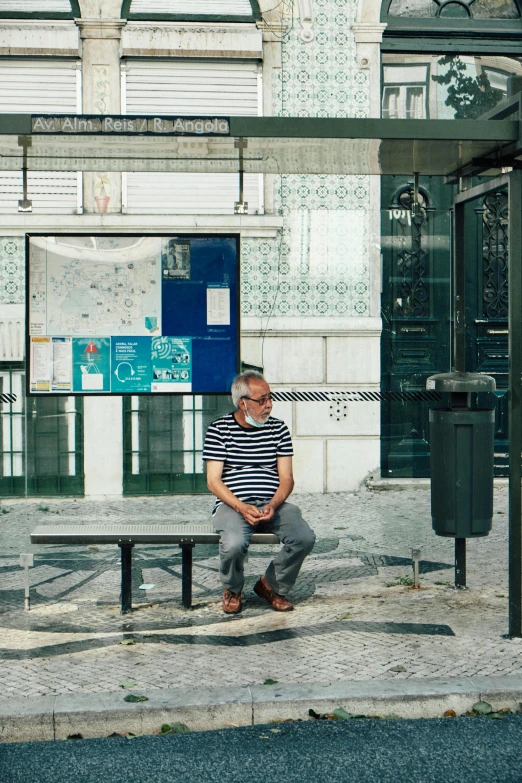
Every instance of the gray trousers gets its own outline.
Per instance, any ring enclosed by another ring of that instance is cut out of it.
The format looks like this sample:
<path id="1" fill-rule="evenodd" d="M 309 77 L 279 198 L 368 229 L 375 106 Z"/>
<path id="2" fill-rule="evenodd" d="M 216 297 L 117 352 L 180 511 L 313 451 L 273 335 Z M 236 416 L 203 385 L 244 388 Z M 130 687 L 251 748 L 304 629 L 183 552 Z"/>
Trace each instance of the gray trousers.
<path id="1" fill-rule="evenodd" d="M 220 575 L 223 586 L 235 594 L 241 592 L 244 582 L 244 562 L 252 533 L 275 533 L 279 538 L 283 546 L 275 558 L 270 563 L 265 573 L 266 580 L 274 591 L 286 596 L 294 585 L 305 557 L 312 551 L 315 541 L 315 535 L 302 516 L 299 508 L 292 504 L 285 502 L 276 510 L 273 520 L 253 526 L 247 523 L 241 515 L 225 503 L 219 505 L 213 517 L 214 527 L 220 535 L 219 553 L 220 557 Z M 263 508 L 265 503 L 251 503 Z"/>

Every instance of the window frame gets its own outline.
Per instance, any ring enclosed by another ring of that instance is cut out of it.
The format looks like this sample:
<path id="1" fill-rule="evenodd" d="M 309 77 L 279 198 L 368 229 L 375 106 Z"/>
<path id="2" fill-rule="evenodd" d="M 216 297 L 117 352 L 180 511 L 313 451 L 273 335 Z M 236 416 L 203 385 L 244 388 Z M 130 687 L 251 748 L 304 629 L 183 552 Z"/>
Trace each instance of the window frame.
<path id="1" fill-rule="evenodd" d="M 405 89 L 408 87 L 422 87 L 424 90 L 424 96 L 425 118 L 429 118 L 430 114 L 429 108 L 429 90 L 431 71 L 431 63 L 429 60 L 425 62 L 405 63 L 397 63 L 397 67 L 407 68 L 414 67 L 426 67 L 426 80 L 423 82 L 418 81 L 405 83 L 401 82 L 385 82 L 384 75 L 384 69 L 387 67 L 394 67 L 395 64 L 385 63 L 381 61 L 381 117 L 383 116 L 385 88 L 394 88 Z"/>
<path id="2" fill-rule="evenodd" d="M 81 13 L 78 0 L 68 0 L 71 8 L 69 12 L 48 11 L 42 10 L 26 12 L 18 10 L 10 11 L 4 11 L 0 12 L 0 19 L 51 19 L 55 20 L 62 19 L 73 19 L 81 17 Z M 42 0 L 42 6 L 45 6 L 45 0 Z"/>
<path id="3" fill-rule="evenodd" d="M 261 11 L 259 5 L 258 0 L 249 0 L 251 8 L 251 15 L 245 15 L 193 14 L 146 13 L 131 13 L 131 6 L 132 0 L 123 0 L 121 10 L 121 18 L 130 21 L 178 21 L 193 22 L 197 21 L 208 22 L 254 23 L 262 20 Z"/>
<path id="4" fill-rule="evenodd" d="M 381 21 L 387 25 L 384 31 L 381 51 L 386 53 L 401 52 L 407 53 L 424 52 L 428 49 L 435 54 L 471 54 L 492 53 L 522 56 L 522 0 L 513 0 L 519 12 L 519 19 L 479 19 L 451 17 L 438 17 L 422 18 L 389 16 L 388 12 L 393 0 L 383 0 L 381 7 Z"/>

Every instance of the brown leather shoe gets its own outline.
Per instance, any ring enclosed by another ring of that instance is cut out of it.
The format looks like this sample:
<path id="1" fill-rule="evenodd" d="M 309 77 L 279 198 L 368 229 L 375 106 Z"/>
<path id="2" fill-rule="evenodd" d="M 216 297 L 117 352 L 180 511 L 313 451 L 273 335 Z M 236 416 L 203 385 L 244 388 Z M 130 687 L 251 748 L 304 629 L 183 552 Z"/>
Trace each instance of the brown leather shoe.
<path id="1" fill-rule="evenodd" d="M 253 588 L 255 593 L 266 600 L 272 607 L 276 611 L 290 611 L 294 609 L 293 604 L 288 599 L 272 590 L 262 576 Z"/>
<path id="2" fill-rule="evenodd" d="M 224 589 L 223 597 L 222 602 L 222 608 L 225 613 L 230 614 L 236 614 L 242 612 L 242 604 L 241 593 L 235 594 L 228 590 L 229 589 Z"/>

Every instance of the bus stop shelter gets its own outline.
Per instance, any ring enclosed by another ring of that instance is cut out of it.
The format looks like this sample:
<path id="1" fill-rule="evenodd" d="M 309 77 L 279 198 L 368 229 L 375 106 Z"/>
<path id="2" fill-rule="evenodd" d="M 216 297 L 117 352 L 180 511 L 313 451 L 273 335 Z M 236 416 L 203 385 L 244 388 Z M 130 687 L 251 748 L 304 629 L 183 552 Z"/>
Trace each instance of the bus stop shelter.
<path id="1" fill-rule="evenodd" d="M 86 172 L 169 172 L 238 173 L 240 208 L 244 174 L 328 174 L 411 175 L 416 186 L 421 175 L 442 176 L 459 188 L 454 201 L 454 266 L 453 309 L 454 315 L 453 370 L 465 371 L 464 206 L 466 202 L 501 187 L 507 189 L 509 212 L 509 369 L 508 395 L 509 439 L 509 636 L 522 636 L 522 524 L 521 483 L 522 418 L 522 139 L 522 94 L 511 97 L 479 120 L 417 120 L 253 117 L 181 117 L 0 114 L 0 170 L 23 172 L 24 196 L 20 204 L 29 208 L 26 173 L 35 171 Z M 485 177 L 483 184 L 471 187 L 473 176 Z"/>

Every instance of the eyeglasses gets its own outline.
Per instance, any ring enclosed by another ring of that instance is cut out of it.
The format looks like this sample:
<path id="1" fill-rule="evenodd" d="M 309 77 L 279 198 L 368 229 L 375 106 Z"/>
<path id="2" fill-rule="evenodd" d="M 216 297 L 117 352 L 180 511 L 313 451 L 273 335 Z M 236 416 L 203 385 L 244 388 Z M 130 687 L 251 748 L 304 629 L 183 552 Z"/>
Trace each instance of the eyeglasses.
<path id="1" fill-rule="evenodd" d="M 258 399 L 256 399 L 249 397 L 245 395 L 240 399 L 247 399 L 254 402 L 259 405 L 262 406 L 266 405 L 267 402 L 273 400 L 272 394 L 268 394 L 263 396 Z"/>

